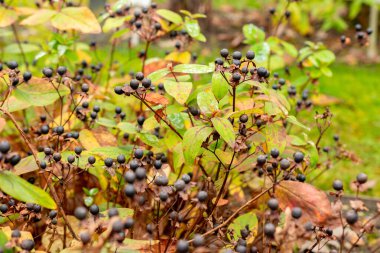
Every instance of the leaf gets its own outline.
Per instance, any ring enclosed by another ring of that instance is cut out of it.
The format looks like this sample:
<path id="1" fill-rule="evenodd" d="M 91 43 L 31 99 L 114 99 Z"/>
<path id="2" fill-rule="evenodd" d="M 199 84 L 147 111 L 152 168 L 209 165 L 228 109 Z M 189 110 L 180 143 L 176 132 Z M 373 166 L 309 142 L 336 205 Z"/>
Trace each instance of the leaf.
<path id="1" fill-rule="evenodd" d="M 148 75 L 148 78 L 154 83 L 158 81 L 164 77 L 171 72 L 168 69 L 164 68 L 165 69 L 160 69 L 153 72 Z"/>
<path id="2" fill-rule="evenodd" d="M 190 82 L 178 82 L 169 80 L 165 80 L 164 84 L 165 90 L 168 94 L 174 98 L 178 103 L 183 104 L 186 102 L 192 90 L 192 83 Z"/>
<path id="3" fill-rule="evenodd" d="M 103 126 L 107 127 L 112 128 L 116 127 L 116 123 L 115 120 L 106 118 L 100 118 L 96 120 L 96 123 Z"/>
<path id="4" fill-rule="evenodd" d="M 308 149 L 310 157 L 310 164 L 311 168 L 315 168 L 317 166 L 319 159 L 319 153 L 317 147 L 316 147 L 314 142 L 310 141 L 308 141 L 309 147 L 308 145 Z"/>
<path id="5" fill-rule="evenodd" d="M 191 59 L 191 53 L 188 51 L 181 52 L 175 51 L 173 52 L 172 52 L 165 57 L 165 60 L 170 61 L 177 62 L 181 63 L 186 64 L 190 63 Z M 169 74 L 169 71 L 168 72 Z"/>
<path id="6" fill-rule="evenodd" d="M 31 155 L 21 159 L 21 160 L 14 168 L 14 174 L 19 175 L 20 175 L 38 170 L 39 168 L 33 156 Z M 37 154 L 38 159 L 42 160 L 45 156 L 43 152 L 41 152 Z"/>
<path id="7" fill-rule="evenodd" d="M 250 233 L 251 231 L 254 237 L 257 233 L 258 225 L 258 221 L 257 217 L 254 213 L 250 212 L 244 214 L 237 217 L 228 227 L 229 230 L 233 230 L 234 231 L 233 236 L 236 241 L 241 237 L 241 230 L 246 228 L 248 226 Z"/>
<path id="8" fill-rule="evenodd" d="M 91 10 L 87 7 L 71 7 L 63 8 L 59 13 L 54 16 L 51 20 L 52 25 L 59 30 L 77 30 L 83 33 L 101 33 L 101 29 L 100 25 Z"/>
<path id="9" fill-rule="evenodd" d="M 87 129 L 84 129 L 80 131 L 79 140 L 84 149 L 92 151 L 90 150 L 100 147 L 100 145 L 96 138 L 91 131 Z"/>
<path id="10" fill-rule="evenodd" d="M 145 100 L 150 103 L 156 105 L 164 105 L 164 106 L 169 104 L 169 102 L 167 98 L 163 96 L 158 93 L 156 93 L 150 92 L 145 95 Z"/>
<path id="11" fill-rule="evenodd" d="M 235 133 L 232 125 L 230 121 L 224 118 L 212 118 L 211 120 L 213 125 L 216 130 L 220 135 L 223 140 L 232 148 L 234 148 L 235 142 Z"/>
<path id="12" fill-rule="evenodd" d="M 297 48 L 292 44 L 285 41 L 281 40 L 281 44 L 284 48 L 287 53 L 291 56 L 295 58 L 297 57 L 298 53 Z"/>
<path id="13" fill-rule="evenodd" d="M 196 38 L 200 35 L 200 27 L 198 21 L 194 19 L 187 19 L 185 23 L 185 26 L 186 30 L 191 37 Z"/>
<path id="14" fill-rule="evenodd" d="M 146 144 L 150 146 L 159 146 L 159 139 L 155 135 L 147 133 L 139 133 L 139 137 L 141 140 L 142 141 Z"/>
<path id="15" fill-rule="evenodd" d="M 57 13 L 57 11 L 48 9 L 38 9 L 40 10 L 36 10 L 32 15 L 25 19 L 20 23 L 21 25 L 32 26 L 43 24 L 44 24 L 50 21 L 54 15 L 55 16 Z"/>
<path id="16" fill-rule="evenodd" d="M 113 30 L 122 26 L 127 19 L 124 17 L 115 17 L 113 18 L 108 18 L 105 22 L 103 26 L 103 32 L 106 33 L 107 33 Z"/>
<path id="17" fill-rule="evenodd" d="M 248 24 L 243 26 L 243 33 L 245 37 L 246 38 L 244 42 L 247 44 L 254 44 L 260 42 L 262 42 L 265 38 L 265 32 L 261 29 L 253 24 Z"/>
<path id="18" fill-rule="evenodd" d="M 202 113 L 209 114 L 210 114 L 218 110 L 219 109 L 218 105 L 218 101 L 217 101 L 212 93 L 208 92 L 200 92 L 197 96 L 197 102 L 200 109 Z"/>
<path id="19" fill-rule="evenodd" d="M 42 79 L 32 78 L 28 85 L 23 85 L 19 87 L 14 91 L 14 95 L 19 101 L 23 101 L 29 105 L 27 106 L 44 106 L 49 105 L 53 103 L 59 99 L 59 95 L 56 90 L 51 83 Z M 64 96 L 70 94 L 70 90 L 65 85 L 61 85 L 58 90 L 61 96 Z"/>
<path id="20" fill-rule="evenodd" d="M 181 24 L 183 22 L 182 17 L 178 14 L 170 10 L 164 9 L 158 9 L 156 12 L 158 15 L 167 20 L 175 24 Z"/>
<path id="21" fill-rule="evenodd" d="M 56 204 L 49 194 L 40 188 L 36 186 L 31 184 L 27 181 L 9 171 L 2 171 L 0 174 L 0 190 L 18 200 L 25 202 L 29 202 L 37 204 L 49 209 L 55 209 L 57 208 Z"/>
<path id="22" fill-rule="evenodd" d="M 251 48 L 255 53 L 255 60 L 262 63 L 262 62 L 266 62 L 270 53 L 270 48 L 269 44 L 265 42 L 261 42 L 261 43 L 254 44 Z"/>
<path id="23" fill-rule="evenodd" d="M 134 210 L 129 208 L 117 208 L 119 214 L 118 216 L 123 219 L 127 218 L 128 217 L 133 217 L 134 213 Z M 106 210 L 101 212 L 105 217 L 103 218 L 108 219 L 108 210 Z"/>
<path id="24" fill-rule="evenodd" d="M 295 207 L 299 207 L 302 209 L 302 213 L 301 220 L 304 222 L 310 221 L 317 225 L 324 225 L 332 215 L 332 211 L 330 203 L 325 193 L 317 189 L 313 186 L 309 184 L 295 181 L 283 181 L 279 183 L 279 184 L 274 193 L 279 202 L 281 210 L 285 210 L 287 207 L 291 208 Z"/>
<path id="25" fill-rule="evenodd" d="M 329 50 L 321 50 L 314 53 L 313 56 L 321 62 L 327 64 L 331 64 L 334 60 L 335 62 L 335 56 L 333 52 Z"/>
<path id="26" fill-rule="evenodd" d="M 107 158 L 111 158 L 116 159 L 117 156 L 121 154 L 129 155 L 132 151 L 132 146 L 119 147 L 111 146 L 102 146 L 100 147 L 96 147 L 91 149 L 91 151 L 89 151 L 89 154 L 91 154 L 99 156 L 104 159 Z"/>
<path id="27" fill-rule="evenodd" d="M 126 133 L 133 134 L 137 133 L 136 126 L 128 122 L 121 122 L 117 124 L 117 128 L 119 128 L 122 132 Z"/>
<path id="28" fill-rule="evenodd" d="M 226 95 L 227 95 L 229 89 L 229 85 L 220 72 L 215 72 L 212 77 L 212 91 L 216 99 L 220 100 Z"/>
<path id="29" fill-rule="evenodd" d="M 16 12 L 10 9 L 7 9 L 2 6 L 0 8 L 0 27 L 6 27 L 11 25 L 16 21 L 18 17 Z"/>
<path id="30" fill-rule="evenodd" d="M 306 126 L 300 122 L 299 122 L 295 116 L 291 115 L 289 115 L 289 117 L 288 115 L 286 119 L 287 121 L 287 122 L 291 123 L 305 129 L 305 130 L 310 131 L 310 128 Z"/>
<path id="31" fill-rule="evenodd" d="M 286 144 L 286 129 L 281 126 L 277 124 L 272 123 L 267 125 L 266 125 L 265 129 L 264 129 L 266 141 L 267 149 L 268 151 L 274 149 L 272 148 L 277 148 L 280 152 L 281 153 L 285 150 Z"/>
<path id="32" fill-rule="evenodd" d="M 5 52 L 11 54 L 21 54 L 21 52 L 20 47 L 21 45 L 23 53 L 28 53 L 35 52 L 40 50 L 40 47 L 34 44 L 26 43 L 20 43 L 20 46 L 17 43 L 13 43 L 6 46 L 4 49 Z"/>
<path id="33" fill-rule="evenodd" d="M 192 74 L 196 74 L 209 73 L 214 71 L 214 67 L 212 66 L 203 65 L 197 64 L 179 64 L 181 65 L 177 65 L 173 68 L 173 72 L 186 73 Z"/>
<path id="34" fill-rule="evenodd" d="M 201 149 L 201 145 L 212 132 L 213 128 L 206 126 L 198 126 L 190 128 L 186 131 L 183 137 L 183 141 L 182 145 L 184 154 L 185 162 L 189 164 L 193 164 L 195 159 L 198 155 Z"/>
<path id="35" fill-rule="evenodd" d="M 0 131 L 1 133 L 4 128 L 5 128 L 6 124 L 6 120 L 4 118 L 0 118 Z"/>

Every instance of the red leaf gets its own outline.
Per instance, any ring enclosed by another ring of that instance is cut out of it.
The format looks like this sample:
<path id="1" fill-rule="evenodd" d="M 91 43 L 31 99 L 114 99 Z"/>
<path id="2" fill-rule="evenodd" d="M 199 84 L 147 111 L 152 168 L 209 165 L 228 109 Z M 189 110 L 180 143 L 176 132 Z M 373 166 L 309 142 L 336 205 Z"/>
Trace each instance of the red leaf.
<path id="1" fill-rule="evenodd" d="M 169 103 L 168 99 L 165 97 L 157 93 L 148 93 L 147 95 L 146 93 L 145 99 L 146 101 L 155 105 L 168 105 Z"/>
<path id="2" fill-rule="evenodd" d="M 275 191 L 275 195 L 278 200 L 280 204 L 280 208 L 284 211 L 287 207 L 292 208 L 296 206 L 302 208 L 302 214 L 301 221 L 304 222 L 310 221 L 317 225 L 322 225 L 326 224 L 333 215 L 331 205 L 328 199 L 326 194 L 322 191 L 317 189 L 313 186 L 309 184 L 293 181 L 281 181 Z"/>

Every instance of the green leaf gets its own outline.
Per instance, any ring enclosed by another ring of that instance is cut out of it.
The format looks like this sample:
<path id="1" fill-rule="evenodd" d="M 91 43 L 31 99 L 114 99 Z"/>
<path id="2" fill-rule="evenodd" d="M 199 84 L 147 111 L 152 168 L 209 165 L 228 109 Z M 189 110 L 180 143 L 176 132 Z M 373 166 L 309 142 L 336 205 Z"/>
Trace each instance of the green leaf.
<path id="1" fill-rule="evenodd" d="M 206 42 L 207 38 L 206 40 L 206 37 L 201 33 L 194 37 L 194 39 L 195 39 L 202 42 Z"/>
<path id="2" fill-rule="evenodd" d="M 273 148 L 277 148 L 280 152 L 281 153 L 285 150 L 286 144 L 286 129 L 281 126 L 277 124 L 272 123 L 267 125 L 264 129 L 267 147 L 267 150 L 272 150 Z"/>
<path id="3" fill-rule="evenodd" d="M 173 69 L 173 72 L 186 73 L 193 74 L 197 74 L 210 73 L 214 71 L 214 66 L 210 66 L 197 64 L 178 64 L 180 65 L 176 65 Z"/>
<path id="4" fill-rule="evenodd" d="M 91 188 L 89 191 L 89 195 L 91 196 L 95 196 L 99 191 L 99 189 L 97 188 Z"/>
<path id="5" fill-rule="evenodd" d="M 150 146 L 159 146 L 160 143 L 158 138 L 155 135 L 147 133 L 139 133 L 139 137 L 141 140 L 141 141 Z"/>
<path id="6" fill-rule="evenodd" d="M 112 128 L 116 127 L 116 123 L 115 120 L 106 118 L 100 118 L 96 120 L 96 123 L 103 126 L 107 127 Z"/>
<path id="7" fill-rule="evenodd" d="M 200 28 L 199 24 L 197 20 L 191 19 L 186 18 L 185 25 L 185 27 L 188 33 L 191 37 L 195 38 L 200 35 Z"/>
<path id="8" fill-rule="evenodd" d="M 132 146 L 119 147 L 111 146 L 102 146 L 104 147 L 100 147 L 92 148 L 90 152 L 88 153 L 95 155 L 97 155 L 103 158 L 104 159 L 109 157 L 115 159 L 118 155 L 123 154 L 128 155 L 132 153 Z"/>
<path id="9" fill-rule="evenodd" d="M 322 66 L 320 69 L 321 73 L 324 75 L 328 77 L 332 77 L 333 73 L 330 68 L 326 67 L 327 66 Z"/>
<path id="10" fill-rule="evenodd" d="M 254 237 L 257 234 L 258 222 L 257 216 L 254 213 L 250 212 L 242 215 L 238 217 L 229 225 L 228 229 L 234 231 L 233 236 L 235 240 L 238 240 L 241 236 L 241 230 L 246 228 L 248 226 L 250 233 L 251 231 Z"/>
<path id="11" fill-rule="evenodd" d="M 122 132 L 131 134 L 135 134 L 137 133 L 136 126 L 131 123 L 127 122 L 121 122 L 117 124 L 117 128 L 119 128 Z"/>
<path id="12" fill-rule="evenodd" d="M 212 118 L 211 120 L 213 125 L 215 129 L 220 135 L 223 140 L 232 148 L 234 148 L 235 142 L 235 133 L 232 125 L 230 121 L 224 118 Z"/>
<path id="13" fill-rule="evenodd" d="M 200 109 L 202 113 L 207 114 L 211 114 L 219 109 L 218 105 L 218 101 L 215 99 L 214 95 L 210 92 L 200 92 L 197 96 L 197 102 Z"/>
<path id="14" fill-rule="evenodd" d="M 92 205 L 94 201 L 93 197 L 89 196 L 88 196 L 84 198 L 84 202 L 87 207 L 91 206 Z"/>
<path id="15" fill-rule="evenodd" d="M 312 55 L 320 62 L 326 64 L 330 64 L 335 61 L 335 55 L 332 51 L 328 50 L 321 50 L 316 52 Z"/>
<path id="16" fill-rule="evenodd" d="M 25 202 L 29 202 L 37 204 L 49 209 L 56 209 L 57 205 L 47 192 L 36 186 L 31 184 L 27 181 L 9 171 L 2 171 L 0 174 L 0 190 L 18 200 Z"/>
<path id="17" fill-rule="evenodd" d="M 63 8 L 59 13 L 54 16 L 51 20 L 52 25 L 59 30 L 75 30 L 79 31 L 83 33 L 101 33 L 101 28 L 95 16 L 92 12 L 88 7 L 83 6 L 81 7 L 71 7 Z"/>
<path id="18" fill-rule="evenodd" d="M 243 33 L 245 37 L 246 38 L 244 42 L 247 44 L 253 44 L 264 41 L 265 37 L 265 33 L 263 30 L 252 24 L 248 24 L 243 26 Z"/>
<path id="19" fill-rule="evenodd" d="M 39 168 L 33 156 L 28 156 L 24 158 L 14 167 L 14 172 L 16 175 L 20 175 L 38 170 Z M 42 152 L 41 152 L 37 154 L 38 159 L 42 160 L 45 156 L 46 155 Z"/>
<path id="20" fill-rule="evenodd" d="M 310 128 L 306 126 L 300 122 L 299 122 L 295 116 L 291 115 L 289 115 L 289 117 L 288 115 L 286 119 L 287 121 L 287 122 L 291 123 L 305 129 L 305 130 L 310 131 Z"/>
<path id="21" fill-rule="evenodd" d="M 281 43 L 281 44 L 284 48 L 287 53 L 291 56 L 295 58 L 297 57 L 298 53 L 297 48 L 292 44 L 282 40 Z"/>
<path id="22" fill-rule="evenodd" d="M 183 137 L 183 141 L 182 145 L 184 154 L 185 162 L 189 164 L 193 164 L 195 159 L 198 155 L 201 149 L 201 145 L 212 132 L 213 128 L 206 126 L 198 126 L 190 128 L 186 131 Z"/>
<path id="23" fill-rule="evenodd" d="M 15 43 L 7 45 L 3 50 L 7 53 L 10 54 L 15 54 L 28 53 L 35 52 L 40 50 L 40 47 L 34 44 L 26 43 L 20 43 L 20 46 L 16 43 Z M 21 53 L 20 47 L 21 45 L 22 49 L 22 51 Z"/>
<path id="24" fill-rule="evenodd" d="M 253 45 L 251 49 L 255 52 L 255 60 L 258 62 L 265 62 L 269 59 L 268 58 L 270 52 L 270 48 L 269 44 L 265 42 L 260 42 L 262 43 L 258 43 L 254 45 Z"/>
<path id="25" fill-rule="evenodd" d="M 158 9 L 156 12 L 158 15 L 167 20 L 177 25 L 182 23 L 183 22 L 182 17 L 178 14 L 170 10 L 164 9 Z"/>
<path id="26" fill-rule="evenodd" d="M 212 77 L 212 91 L 215 97 L 219 100 L 220 100 L 226 95 L 227 95 L 229 89 L 229 85 L 220 72 L 215 72 Z"/>
<path id="27" fill-rule="evenodd" d="M 311 141 L 308 141 L 309 146 L 308 149 L 310 157 L 310 164 L 311 168 L 316 168 L 317 165 L 319 160 L 319 153 L 317 148 L 316 147 L 315 143 Z"/>
<path id="28" fill-rule="evenodd" d="M 53 103 L 59 99 L 59 95 L 53 86 L 49 83 L 41 82 L 37 83 L 33 83 L 33 79 L 28 85 L 22 85 L 14 91 L 14 95 L 18 101 L 23 101 L 30 106 L 45 106 L 49 105 Z M 70 94 L 70 90 L 65 85 L 61 85 L 58 90 L 61 96 L 64 96 Z"/>
<path id="29" fill-rule="evenodd" d="M 165 80 L 164 84 L 165 90 L 168 94 L 175 98 L 176 101 L 181 104 L 184 104 L 187 100 L 192 90 L 192 83 L 190 82 L 178 82 L 169 80 Z"/>
<path id="30" fill-rule="evenodd" d="M 149 74 L 148 77 L 153 83 L 157 82 L 158 81 L 164 77 L 171 72 L 166 68 L 162 69 L 160 69 Z"/>
<path id="31" fill-rule="evenodd" d="M 103 26 L 103 32 L 106 33 L 107 33 L 122 26 L 124 23 L 124 22 L 128 20 L 126 17 L 116 17 L 112 18 L 108 18 L 105 22 Z"/>

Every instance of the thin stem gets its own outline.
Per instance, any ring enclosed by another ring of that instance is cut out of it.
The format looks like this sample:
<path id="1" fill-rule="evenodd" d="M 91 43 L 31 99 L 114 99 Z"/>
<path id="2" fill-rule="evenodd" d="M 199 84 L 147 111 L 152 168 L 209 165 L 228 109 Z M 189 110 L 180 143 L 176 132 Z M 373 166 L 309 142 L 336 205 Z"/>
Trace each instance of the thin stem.
<path id="1" fill-rule="evenodd" d="M 145 47 L 144 56 L 142 62 L 142 72 L 145 76 L 145 66 L 146 60 L 148 56 L 148 52 L 151 41 L 149 40 L 147 40 L 146 43 Z"/>
<path id="2" fill-rule="evenodd" d="M 13 35 L 14 33 L 14 35 L 19 48 L 25 64 L 26 65 L 26 69 L 29 70 L 29 64 L 26 58 L 26 56 L 21 44 L 17 31 L 16 27 L 13 23 L 12 25 Z"/>
<path id="3" fill-rule="evenodd" d="M 111 70 L 114 58 L 114 55 L 116 47 L 116 40 L 115 38 L 112 42 L 112 44 L 110 54 L 109 66 L 108 68 L 107 79 L 106 83 L 105 92 L 107 93 L 109 88 L 111 75 Z"/>

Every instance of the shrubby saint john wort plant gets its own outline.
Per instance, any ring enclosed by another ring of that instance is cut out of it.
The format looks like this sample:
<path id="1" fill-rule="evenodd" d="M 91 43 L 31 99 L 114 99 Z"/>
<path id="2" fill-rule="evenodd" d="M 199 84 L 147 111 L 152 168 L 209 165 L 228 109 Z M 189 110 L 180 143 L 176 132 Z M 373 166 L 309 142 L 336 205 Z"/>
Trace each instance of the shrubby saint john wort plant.
<path id="1" fill-rule="evenodd" d="M 0 1 L 0 25 L 10 38 L 1 51 L 5 53 L 0 63 L 1 90 L 0 115 L 1 140 L 0 145 L 0 218 L 0 252 L 252 252 L 351 252 L 372 247 L 369 243 L 380 211 L 370 213 L 357 194 L 366 187 L 367 175 L 359 174 L 352 184 L 358 192 L 348 207 L 341 200 L 345 189 L 338 175 L 329 195 L 313 186 L 310 172 L 327 170 L 341 159 L 357 160 L 354 154 L 345 148 L 338 136 L 334 136 L 335 147 L 322 147 L 321 141 L 334 118 L 329 108 L 314 107 L 311 96 L 319 96 L 318 81 L 321 76 L 332 76 L 330 66 L 335 60 L 335 54 L 321 43 L 306 41 L 301 49 L 282 38 L 281 27 L 289 21 L 292 11 L 302 1 L 291 1 L 268 12 L 272 27 L 264 30 L 253 24 L 245 24 L 242 31 L 247 48 L 242 51 L 222 49 L 214 62 L 204 64 L 189 50 L 194 44 L 207 42 L 198 22 L 207 16 L 183 10 L 177 13 L 153 4 L 147 7 L 132 6 L 121 0 L 106 5 L 98 19 L 89 8 L 73 2 L 57 0 L 21 4 L 11 1 Z M 371 31 L 364 32 L 358 24 L 356 38 L 340 37 L 343 48 L 354 42 L 365 46 Z M 109 47 L 95 40 L 86 43 L 87 34 L 100 34 L 109 40 Z M 299 117 L 301 111 L 308 111 L 315 121 L 311 124 Z M 164 42 L 172 47 L 170 52 L 161 53 Z M 312 128 L 318 132 L 317 139 L 309 134 Z M 28 37 L 28 41 L 21 41 L 20 36 Z"/>

